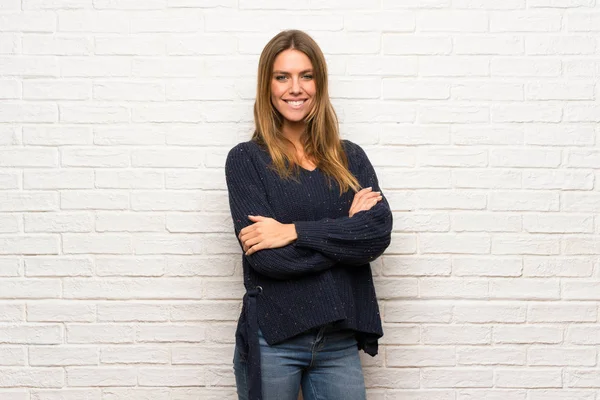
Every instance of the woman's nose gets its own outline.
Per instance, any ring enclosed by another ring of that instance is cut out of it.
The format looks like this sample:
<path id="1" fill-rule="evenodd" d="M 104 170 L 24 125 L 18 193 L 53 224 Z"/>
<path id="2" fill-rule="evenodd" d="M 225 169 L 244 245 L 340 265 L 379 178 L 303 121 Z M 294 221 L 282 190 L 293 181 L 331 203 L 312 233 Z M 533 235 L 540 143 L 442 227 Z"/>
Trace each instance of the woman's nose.
<path id="1" fill-rule="evenodd" d="M 299 80 L 295 79 L 292 79 L 292 84 L 290 88 L 290 93 L 300 93 L 301 89 L 300 85 Z"/>

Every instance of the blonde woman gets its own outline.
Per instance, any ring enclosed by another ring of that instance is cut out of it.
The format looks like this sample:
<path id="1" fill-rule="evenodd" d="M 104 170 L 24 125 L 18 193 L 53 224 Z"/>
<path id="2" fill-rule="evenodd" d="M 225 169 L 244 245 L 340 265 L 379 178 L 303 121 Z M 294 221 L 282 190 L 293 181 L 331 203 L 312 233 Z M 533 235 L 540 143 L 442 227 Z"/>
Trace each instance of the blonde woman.
<path id="1" fill-rule="evenodd" d="M 362 350 L 373 356 L 377 354 L 378 339 L 383 335 L 380 316 L 369 263 L 383 253 L 390 243 L 392 216 L 388 203 L 380 191 L 376 174 L 363 149 L 355 143 L 340 139 L 337 119 L 328 95 L 327 66 L 321 50 L 312 38 L 302 31 L 292 30 L 278 33 L 265 47 L 259 59 L 257 94 L 254 108 L 255 130 L 250 141 L 238 144 L 229 152 L 226 163 L 226 177 L 235 232 L 243 251 L 243 272 L 246 291 L 236 333 L 234 369 L 239 400 L 296 400 L 301 387 L 304 400 L 365 400 L 366 392 L 358 351 Z"/>

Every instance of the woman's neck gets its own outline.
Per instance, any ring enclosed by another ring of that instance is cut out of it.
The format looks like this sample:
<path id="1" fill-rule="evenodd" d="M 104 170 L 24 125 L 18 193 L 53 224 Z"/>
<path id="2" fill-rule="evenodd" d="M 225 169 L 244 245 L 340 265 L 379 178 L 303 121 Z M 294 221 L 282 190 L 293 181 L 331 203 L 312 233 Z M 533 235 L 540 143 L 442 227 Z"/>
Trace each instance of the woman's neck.
<path id="1" fill-rule="evenodd" d="M 301 139 L 305 133 L 305 129 L 306 125 L 303 121 L 295 122 L 291 122 L 285 121 L 282 128 L 282 133 L 284 137 L 293 143 L 295 147 L 303 148 Z"/>

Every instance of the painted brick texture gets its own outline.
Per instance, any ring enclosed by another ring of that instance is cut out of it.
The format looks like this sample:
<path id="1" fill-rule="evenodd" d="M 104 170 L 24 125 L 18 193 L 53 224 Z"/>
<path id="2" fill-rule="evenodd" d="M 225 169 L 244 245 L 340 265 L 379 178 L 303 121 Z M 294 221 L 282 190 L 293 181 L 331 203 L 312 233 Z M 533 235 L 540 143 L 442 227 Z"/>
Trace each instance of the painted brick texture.
<path id="1" fill-rule="evenodd" d="M 374 165 L 395 217 L 392 246 L 372 265 L 385 329 L 378 357 L 361 356 L 370 400 L 600 400 L 600 45 L 600 0 L 299 0 L 294 2 L 239 0 L 1 0 L 0 5 L 0 400 L 237 400 L 232 367 L 234 331 L 243 293 L 240 251 L 232 231 L 223 168 L 228 149 L 250 137 L 258 55 L 268 40 L 281 29 L 304 29 L 319 42 L 328 60 L 332 100 L 339 118 L 342 136 L 362 145 Z"/>

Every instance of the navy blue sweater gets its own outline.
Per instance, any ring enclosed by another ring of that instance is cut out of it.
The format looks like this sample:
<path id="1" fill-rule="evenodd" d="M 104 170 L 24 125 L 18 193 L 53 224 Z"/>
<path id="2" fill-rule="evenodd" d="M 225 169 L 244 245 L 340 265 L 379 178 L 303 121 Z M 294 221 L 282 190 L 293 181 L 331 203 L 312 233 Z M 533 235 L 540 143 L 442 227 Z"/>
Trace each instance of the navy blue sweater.
<path id="1" fill-rule="evenodd" d="M 332 179 L 330 185 L 324 173 L 317 168 L 312 171 L 301 168 L 298 181 L 281 179 L 269 165 L 272 161 L 268 151 L 254 141 L 237 144 L 228 154 L 225 168 L 231 211 L 236 237 L 244 227 L 252 224 L 247 215 L 270 217 L 284 224 L 295 223 L 298 239 L 285 247 L 261 250 L 249 256 L 243 256 L 244 284 L 247 290 L 236 332 L 236 345 L 248 356 L 251 400 L 260 399 L 260 356 L 256 334 L 259 326 L 268 344 L 273 345 L 313 328 L 332 322 L 340 329 L 355 330 L 359 348 L 373 356 L 377 353 L 377 339 L 384 335 L 369 263 L 383 253 L 390 243 L 392 224 L 392 215 L 386 197 L 369 210 L 348 216 L 355 192 L 350 190 L 340 195 L 339 185 Z M 342 145 L 348 158 L 349 168 L 362 187 L 372 187 L 375 192 L 380 190 L 375 172 L 361 146 L 344 139 Z"/>

